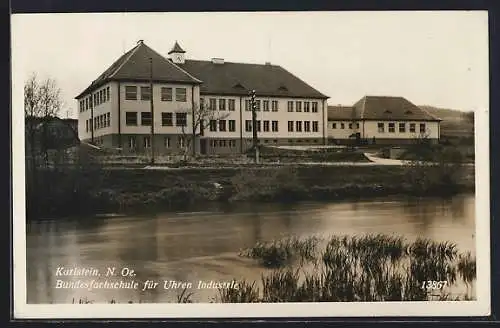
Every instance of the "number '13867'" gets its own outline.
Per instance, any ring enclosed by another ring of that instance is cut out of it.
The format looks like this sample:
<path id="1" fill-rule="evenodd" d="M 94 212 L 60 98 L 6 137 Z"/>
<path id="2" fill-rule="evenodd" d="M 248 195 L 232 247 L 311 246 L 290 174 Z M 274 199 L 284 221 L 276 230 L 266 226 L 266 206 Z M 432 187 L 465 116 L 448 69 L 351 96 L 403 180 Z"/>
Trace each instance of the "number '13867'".
<path id="1" fill-rule="evenodd" d="M 435 290 L 436 289 L 441 289 L 446 287 L 448 283 L 446 282 L 448 281 L 432 281 L 428 280 L 430 281 L 423 281 L 421 287 L 421 289 L 427 289 L 427 290 L 431 289 Z"/>

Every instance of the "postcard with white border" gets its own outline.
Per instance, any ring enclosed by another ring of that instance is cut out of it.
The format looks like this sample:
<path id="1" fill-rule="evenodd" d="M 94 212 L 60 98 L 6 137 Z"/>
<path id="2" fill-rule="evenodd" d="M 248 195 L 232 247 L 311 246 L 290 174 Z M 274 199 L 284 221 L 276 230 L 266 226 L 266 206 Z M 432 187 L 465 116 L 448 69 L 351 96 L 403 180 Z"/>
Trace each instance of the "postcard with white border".
<path id="1" fill-rule="evenodd" d="M 423 316 L 485 316 L 490 314 L 489 74 L 487 11 L 434 11 L 324 12 L 70 13 L 46 14 L 16 14 L 12 16 L 12 97 L 14 317 L 19 319 L 126 318 L 191 318 Z"/>

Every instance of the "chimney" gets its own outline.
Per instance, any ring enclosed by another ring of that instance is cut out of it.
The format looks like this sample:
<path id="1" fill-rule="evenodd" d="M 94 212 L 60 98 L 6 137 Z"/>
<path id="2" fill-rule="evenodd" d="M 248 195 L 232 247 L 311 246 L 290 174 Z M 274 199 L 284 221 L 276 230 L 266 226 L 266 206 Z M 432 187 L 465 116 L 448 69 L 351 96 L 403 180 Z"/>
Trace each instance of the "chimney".
<path id="1" fill-rule="evenodd" d="M 222 58 L 212 58 L 212 63 L 215 64 L 224 64 L 224 59 Z"/>
<path id="2" fill-rule="evenodd" d="M 138 40 L 137 43 L 138 44 L 142 44 L 144 40 L 140 39 L 142 40 Z"/>

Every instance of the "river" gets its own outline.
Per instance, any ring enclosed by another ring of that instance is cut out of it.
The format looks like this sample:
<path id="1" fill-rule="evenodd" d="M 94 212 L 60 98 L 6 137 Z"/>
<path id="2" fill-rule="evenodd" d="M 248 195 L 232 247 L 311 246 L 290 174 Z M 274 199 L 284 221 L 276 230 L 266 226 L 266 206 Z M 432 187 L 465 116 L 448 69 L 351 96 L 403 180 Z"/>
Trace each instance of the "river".
<path id="1" fill-rule="evenodd" d="M 424 237 L 439 241 L 450 241 L 456 243 L 459 250 L 475 253 L 475 199 L 473 194 L 461 194 L 447 199 L 388 197 L 355 201 L 342 201 L 326 203 L 268 204 L 259 203 L 213 204 L 202 209 L 179 213 L 165 212 L 140 216 L 97 217 L 74 220 L 47 220 L 27 223 L 27 303 L 70 303 L 85 300 L 96 302 L 170 302 L 175 301 L 181 290 L 158 288 L 144 291 L 128 289 L 103 289 L 55 288 L 59 280 L 69 281 L 68 277 L 56 276 L 59 268 L 98 268 L 103 274 L 109 268 L 116 267 L 118 275 L 124 267 L 135 271 L 136 277 L 126 277 L 124 281 L 138 281 L 141 289 L 145 280 L 176 280 L 197 285 L 199 281 L 229 281 L 233 279 L 260 280 L 263 269 L 251 260 L 240 258 L 237 254 L 240 249 L 254 245 L 258 241 L 264 241 L 292 234 L 300 236 L 340 234 L 385 233 L 402 235 L 409 239 Z M 193 300 L 207 302 L 217 293 L 215 289 L 194 289 Z M 94 278 L 85 277 L 72 280 L 90 281 Z"/>

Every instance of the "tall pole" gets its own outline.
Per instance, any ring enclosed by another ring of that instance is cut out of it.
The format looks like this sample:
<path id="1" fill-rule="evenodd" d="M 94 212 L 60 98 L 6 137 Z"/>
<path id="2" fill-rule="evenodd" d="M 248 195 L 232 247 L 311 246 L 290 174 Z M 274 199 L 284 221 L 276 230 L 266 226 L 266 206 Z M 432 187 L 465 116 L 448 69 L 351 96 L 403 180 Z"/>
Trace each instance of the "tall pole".
<path id="1" fill-rule="evenodd" d="M 253 141 L 253 145 L 255 153 L 255 163 L 258 164 L 259 162 L 259 154 L 258 143 L 257 126 L 257 122 L 256 103 L 255 98 L 256 94 L 255 90 L 252 90 L 250 95 L 251 97 L 251 101 L 252 119 L 252 123 Z"/>
<path id="2" fill-rule="evenodd" d="M 151 164 L 155 164 L 154 149 L 154 111 L 153 90 L 153 71 L 152 58 L 149 58 L 150 64 L 150 101 L 151 121 L 151 136 L 150 140 L 151 152 Z"/>

